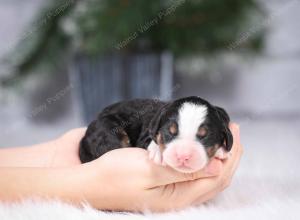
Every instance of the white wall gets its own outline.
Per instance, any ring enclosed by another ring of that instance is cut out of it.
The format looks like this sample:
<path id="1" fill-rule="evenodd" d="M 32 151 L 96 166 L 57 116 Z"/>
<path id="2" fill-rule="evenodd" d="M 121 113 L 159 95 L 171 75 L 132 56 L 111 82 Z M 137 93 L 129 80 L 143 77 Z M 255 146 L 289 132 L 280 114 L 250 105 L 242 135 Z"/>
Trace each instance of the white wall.
<path id="1" fill-rule="evenodd" d="M 265 27 L 267 30 L 264 52 L 253 59 L 242 55 L 227 55 L 223 62 L 224 64 L 214 68 L 212 74 L 204 75 L 199 74 L 195 69 L 192 76 L 187 76 L 185 72 L 178 75 L 178 80 L 182 90 L 177 92 L 175 96 L 182 96 L 196 94 L 204 97 L 219 105 L 224 106 L 231 112 L 244 112 L 259 115 L 271 114 L 285 116 L 292 115 L 296 115 L 300 116 L 300 16 L 300 2 L 296 0 L 280 1 L 273 0 L 261 1 L 271 15 L 264 22 L 252 25 L 252 29 Z M 198 63 L 200 69 L 202 60 L 199 58 Z"/>

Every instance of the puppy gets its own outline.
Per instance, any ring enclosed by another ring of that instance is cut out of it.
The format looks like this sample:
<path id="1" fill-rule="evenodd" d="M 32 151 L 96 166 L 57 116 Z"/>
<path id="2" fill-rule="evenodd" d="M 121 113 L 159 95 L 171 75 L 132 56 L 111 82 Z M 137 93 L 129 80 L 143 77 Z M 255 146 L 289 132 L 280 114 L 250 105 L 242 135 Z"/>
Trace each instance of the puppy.
<path id="1" fill-rule="evenodd" d="M 110 150 L 127 147 L 140 147 L 148 150 L 150 159 L 157 164 L 163 165 L 167 165 L 180 172 L 189 173 L 195 172 L 205 167 L 212 157 L 226 158 L 233 144 L 233 137 L 228 127 L 230 119 L 224 109 L 212 105 L 204 99 L 194 96 L 179 99 L 172 102 L 165 102 L 157 100 L 145 99 L 139 99 L 121 102 L 112 105 L 107 107 L 99 114 L 98 118 L 89 125 L 85 135 L 81 141 L 79 153 L 80 158 L 83 163 L 91 161 L 99 157 Z"/>

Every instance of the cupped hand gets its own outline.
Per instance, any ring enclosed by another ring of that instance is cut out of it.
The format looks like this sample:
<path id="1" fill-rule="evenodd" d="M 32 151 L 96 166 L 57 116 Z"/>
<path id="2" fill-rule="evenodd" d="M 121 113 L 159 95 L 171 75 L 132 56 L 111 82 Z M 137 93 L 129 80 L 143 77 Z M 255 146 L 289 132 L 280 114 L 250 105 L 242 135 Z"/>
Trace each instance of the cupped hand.
<path id="1" fill-rule="evenodd" d="M 107 153 L 98 159 L 86 164 L 81 165 L 81 172 L 85 174 L 82 183 L 82 196 L 93 206 L 100 209 L 111 210 L 134 211 L 143 211 L 147 210 L 154 211 L 164 211 L 183 208 L 187 206 L 199 204 L 211 199 L 228 186 L 237 167 L 242 153 L 242 147 L 240 143 L 239 132 L 239 127 L 231 123 L 230 128 L 233 134 L 234 142 L 230 158 L 224 161 L 214 159 L 208 164 L 206 168 L 196 173 L 188 174 L 180 173 L 168 167 L 160 166 L 156 165 L 149 161 L 147 151 L 139 148 L 126 148 L 114 150 Z"/>

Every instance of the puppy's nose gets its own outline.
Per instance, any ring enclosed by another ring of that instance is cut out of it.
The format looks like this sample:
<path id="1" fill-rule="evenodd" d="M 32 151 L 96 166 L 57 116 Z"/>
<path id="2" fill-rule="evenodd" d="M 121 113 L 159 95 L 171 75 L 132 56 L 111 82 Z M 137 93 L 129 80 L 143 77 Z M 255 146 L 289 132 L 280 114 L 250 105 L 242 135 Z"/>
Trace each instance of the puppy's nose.
<path id="1" fill-rule="evenodd" d="M 184 154 L 177 154 L 177 160 L 180 165 L 187 165 L 187 164 L 191 158 L 192 156 L 192 154 L 191 153 L 188 153 Z"/>

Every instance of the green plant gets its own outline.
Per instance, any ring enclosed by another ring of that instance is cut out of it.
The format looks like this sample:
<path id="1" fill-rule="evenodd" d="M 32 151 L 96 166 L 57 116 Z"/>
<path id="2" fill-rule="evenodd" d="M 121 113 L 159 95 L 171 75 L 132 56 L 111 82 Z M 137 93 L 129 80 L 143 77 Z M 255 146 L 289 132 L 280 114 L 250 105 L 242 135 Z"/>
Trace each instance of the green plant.
<path id="1" fill-rule="evenodd" d="M 52 0 L 51 5 L 41 12 L 37 20 L 48 19 L 34 33 L 22 42 L 22 49 L 15 63 L 20 75 L 25 74 L 42 63 L 58 64 L 64 56 L 71 55 L 68 51 L 79 52 L 90 55 L 114 52 L 125 52 L 157 50 L 155 51 L 170 50 L 176 55 L 199 53 L 211 54 L 217 51 L 227 49 L 231 43 L 237 41 L 239 37 L 253 25 L 253 16 L 264 16 L 256 0 L 151 0 L 87 0 L 83 1 L 75 0 Z M 260 48 L 262 44 L 262 29 L 238 46 L 254 51 Z M 64 31 L 62 23 L 66 20 L 76 28 L 70 33 Z M 23 43 L 31 45 L 26 47 Z"/>

